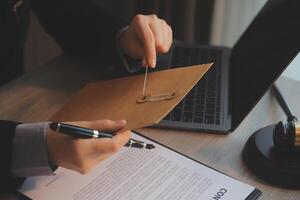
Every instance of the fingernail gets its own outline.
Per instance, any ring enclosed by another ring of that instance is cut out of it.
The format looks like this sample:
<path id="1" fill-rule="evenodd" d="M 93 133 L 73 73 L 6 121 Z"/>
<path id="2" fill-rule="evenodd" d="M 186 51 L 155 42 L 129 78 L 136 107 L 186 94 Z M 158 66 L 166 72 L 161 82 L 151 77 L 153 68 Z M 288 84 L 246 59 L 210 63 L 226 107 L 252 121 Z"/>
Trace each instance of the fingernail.
<path id="1" fill-rule="evenodd" d="M 150 63 L 149 64 L 151 68 L 155 68 L 156 63 L 155 60 L 150 60 Z"/>
<path id="2" fill-rule="evenodd" d="M 126 125 L 126 120 L 118 120 L 120 121 L 116 121 L 116 125 L 119 127 L 122 127 Z"/>

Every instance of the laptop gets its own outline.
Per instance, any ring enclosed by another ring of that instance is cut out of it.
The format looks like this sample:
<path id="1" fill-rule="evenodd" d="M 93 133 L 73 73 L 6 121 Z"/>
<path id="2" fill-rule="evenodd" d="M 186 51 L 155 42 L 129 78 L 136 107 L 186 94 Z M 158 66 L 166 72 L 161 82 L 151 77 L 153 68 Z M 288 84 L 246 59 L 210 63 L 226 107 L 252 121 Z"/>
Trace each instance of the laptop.
<path id="1" fill-rule="evenodd" d="M 158 57 L 158 65 L 156 70 L 170 68 L 214 62 L 213 66 L 208 72 L 179 104 L 155 127 L 186 130 L 227 133 L 234 131 L 256 104 L 299 52 L 300 44 L 300 14 L 300 0 L 269 0 L 242 35 L 232 49 L 224 47 L 196 45 L 175 41 L 169 53 Z"/>

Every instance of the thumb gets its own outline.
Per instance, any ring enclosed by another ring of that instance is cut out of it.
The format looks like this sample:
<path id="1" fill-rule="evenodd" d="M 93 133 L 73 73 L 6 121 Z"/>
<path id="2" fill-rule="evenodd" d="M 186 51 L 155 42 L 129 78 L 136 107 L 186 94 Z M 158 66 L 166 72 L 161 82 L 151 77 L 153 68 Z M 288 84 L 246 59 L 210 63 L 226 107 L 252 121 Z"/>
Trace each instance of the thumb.
<path id="1" fill-rule="evenodd" d="M 135 59 L 143 59 L 141 58 L 145 57 L 145 52 L 143 47 L 141 43 L 137 40 L 130 40 L 130 42 L 129 40 L 125 46 L 123 46 L 123 49 L 128 56 Z"/>
<path id="2" fill-rule="evenodd" d="M 122 49 L 127 55 L 128 56 L 135 59 L 142 59 L 145 55 L 144 48 L 138 37 L 134 31 L 130 26 L 128 29 L 128 30 L 123 33 L 120 37 L 120 46 Z"/>

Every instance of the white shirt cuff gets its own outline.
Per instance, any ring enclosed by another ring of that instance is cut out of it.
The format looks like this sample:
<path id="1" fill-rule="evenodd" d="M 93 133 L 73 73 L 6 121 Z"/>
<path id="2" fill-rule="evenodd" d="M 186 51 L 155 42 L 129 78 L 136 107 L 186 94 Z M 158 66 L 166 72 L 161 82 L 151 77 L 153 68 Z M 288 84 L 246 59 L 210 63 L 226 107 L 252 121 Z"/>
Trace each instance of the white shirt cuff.
<path id="1" fill-rule="evenodd" d="M 16 127 L 14 140 L 13 141 L 12 159 L 11 170 L 13 176 L 18 177 L 40 176 L 45 175 L 54 175 L 54 173 L 49 165 L 48 155 L 47 150 L 46 136 L 46 132 L 48 124 L 46 121 L 45 123 L 41 123 L 21 124 Z"/>

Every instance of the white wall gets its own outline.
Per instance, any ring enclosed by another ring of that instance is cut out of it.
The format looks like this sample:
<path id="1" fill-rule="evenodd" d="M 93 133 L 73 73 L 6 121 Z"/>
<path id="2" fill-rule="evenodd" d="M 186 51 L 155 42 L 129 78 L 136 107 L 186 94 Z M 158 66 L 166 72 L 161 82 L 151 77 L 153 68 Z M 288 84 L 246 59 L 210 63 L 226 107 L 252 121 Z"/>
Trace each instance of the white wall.
<path id="1" fill-rule="evenodd" d="M 296 57 L 286 70 L 284 71 L 283 75 L 293 79 L 298 80 L 300 81 L 300 53 L 298 53 L 297 57 Z"/>
<path id="2" fill-rule="evenodd" d="M 216 0 L 214 11 L 213 19 L 211 40 L 211 44 L 218 45 L 223 45 L 227 46 L 232 47 L 244 31 L 267 0 Z M 300 53 L 296 58 L 283 74 L 283 75 L 300 81 Z"/>

